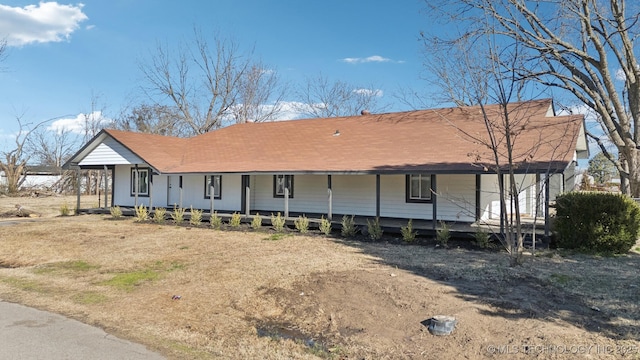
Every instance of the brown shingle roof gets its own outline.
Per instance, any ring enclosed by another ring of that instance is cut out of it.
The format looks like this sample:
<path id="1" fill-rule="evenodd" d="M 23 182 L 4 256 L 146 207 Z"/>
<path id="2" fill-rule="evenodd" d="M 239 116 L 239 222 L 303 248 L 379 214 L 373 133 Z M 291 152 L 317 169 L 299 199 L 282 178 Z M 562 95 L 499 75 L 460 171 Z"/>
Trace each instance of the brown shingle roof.
<path id="1" fill-rule="evenodd" d="M 183 139 L 110 130 L 106 131 L 162 173 L 241 173 L 262 172 L 293 173 L 316 172 L 320 173 L 375 172 L 476 172 L 486 170 L 494 164 L 491 150 L 486 146 L 489 138 L 480 107 L 461 107 L 346 117 L 238 124 L 187 139 Z M 514 158 L 522 171 L 542 170 L 562 171 L 573 158 L 577 139 L 583 119 L 581 115 L 565 116 L 548 116 L 552 104 L 550 99 L 510 104 L 508 108 L 513 131 Z M 492 105 L 484 107 L 489 119 L 497 123 L 500 118 L 500 106 Z M 506 163 L 504 132 L 497 130 L 502 163 Z"/>

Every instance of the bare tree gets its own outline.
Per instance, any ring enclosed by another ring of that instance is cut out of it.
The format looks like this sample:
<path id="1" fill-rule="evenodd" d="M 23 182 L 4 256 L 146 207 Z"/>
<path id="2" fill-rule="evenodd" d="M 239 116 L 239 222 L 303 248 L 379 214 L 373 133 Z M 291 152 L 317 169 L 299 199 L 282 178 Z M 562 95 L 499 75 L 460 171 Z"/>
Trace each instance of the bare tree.
<path id="1" fill-rule="evenodd" d="M 11 149 L 1 153 L 4 159 L 0 159 L 0 169 L 4 174 L 6 181 L 7 191 L 9 195 L 16 195 L 25 179 L 25 168 L 31 156 L 27 151 L 27 143 L 34 131 L 44 124 L 52 120 L 45 120 L 34 125 L 22 123 L 22 115 L 15 117 L 19 127 L 14 140 L 15 142 Z"/>
<path id="2" fill-rule="evenodd" d="M 272 118 L 279 108 L 279 103 L 282 97 L 275 72 L 266 68 L 262 63 L 253 60 L 253 52 L 242 53 L 238 44 L 231 40 L 214 37 L 213 47 L 196 29 L 194 40 L 173 51 L 166 45 L 158 45 L 149 62 L 139 64 L 146 83 L 145 92 L 160 105 L 167 101 L 177 108 L 191 135 L 202 134 L 233 122 L 258 121 Z M 271 107 L 262 107 L 268 99 L 272 101 Z"/>
<path id="3" fill-rule="evenodd" d="M 53 130 L 40 127 L 32 132 L 30 136 L 26 140 L 26 147 L 31 159 L 40 165 L 55 167 L 60 168 L 77 149 L 80 143 L 77 135 L 67 129 L 63 129 Z"/>
<path id="4" fill-rule="evenodd" d="M 187 130 L 181 120 L 181 113 L 174 107 L 165 105 L 153 104 L 140 104 L 131 108 L 127 108 L 123 110 L 118 118 L 114 122 L 114 127 L 127 131 L 133 131 L 156 134 L 171 136 L 185 136 Z"/>
<path id="5" fill-rule="evenodd" d="M 235 123 L 256 122 L 262 122 L 276 119 L 282 110 L 284 97 L 287 92 L 287 87 L 283 85 L 278 76 L 277 72 L 267 69 L 262 63 L 253 63 L 243 75 L 240 82 L 240 89 L 237 102 L 231 109 L 232 115 Z"/>
<path id="6" fill-rule="evenodd" d="M 441 3 L 427 2 L 433 16 L 461 26 L 462 35 L 453 38 L 470 38 L 495 37 L 499 41 L 520 43 L 523 48 L 523 61 L 515 72 L 520 79 L 531 80 L 569 93 L 596 113 L 604 135 L 589 133 L 609 160 L 615 164 L 623 182 L 623 192 L 640 198 L 640 68 L 634 43 L 640 33 L 640 4 L 623 0 L 560 0 L 554 1 L 496 0 L 454 0 Z M 607 137 L 615 146 L 620 156 L 613 155 L 605 145 Z M 485 27 L 488 19 L 493 26 Z"/>
<path id="7" fill-rule="evenodd" d="M 100 101 L 100 96 L 92 92 L 91 97 L 90 111 L 83 114 L 83 130 L 82 128 L 83 142 L 85 143 L 98 134 L 104 126 L 114 125 L 104 118 L 105 111 L 103 106 Z M 103 178 L 97 170 L 86 170 L 83 175 L 85 179 L 85 190 L 86 194 L 97 194 L 102 187 Z"/>
<path id="8" fill-rule="evenodd" d="M 314 78 L 307 78 L 305 84 L 297 90 L 297 95 L 299 101 L 297 110 L 308 117 L 331 117 L 359 115 L 363 111 L 369 111 L 374 113 L 384 111 L 387 106 L 381 105 L 381 101 L 382 91 L 372 86 L 366 87 L 361 87 L 341 81 L 331 82 L 329 78 L 321 74 Z"/>
<path id="9" fill-rule="evenodd" d="M 516 174 L 528 174 L 530 165 L 528 161 L 538 155 L 542 155 L 546 158 L 552 160 L 561 155 L 561 151 L 555 144 L 567 134 L 555 134 L 553 138 L 542 136 L 542 126 L 533 122 L 526 114 L 526 101 L 523 107 L 513 103 L 521 100 L 524 92 L 531 91 L 519 77 L 517 72 L 522 60 L 519 46 L 514 45 L 501 48 L 491 41 L 459 42 L 441 48 L 435 47 L 430 41 L 424 44 L 429 47 L 429 59 L 427 69 L 432 76 L 431 80 L 438 90 L 440 100 L 456 104 L 462 108 L 473 105 L 479 107 L 486 132 L 482 133 L 470 133 L 455 123 L 451 123 L 466 139 L 481 146 L 485 151 L 469 154 L 472 163 L 497 176 L 500 201 L 500 218 L 504 228 L 501 234 L 496 234 L 510 255 L 511 266 L 522 262 L 523 246 L 523 229 L 520 211 L 520 195 L 526 185 L 518 182 Z M 539 135 L 535 142 L 520 139 L 525 129 L 529 135 L 536 134 L 537 127 L 541 128 Z M 489 112 L 487 104 L 497 104 L 498 112 L 495 106 Z M 550 177 L 550 169 L 545 169 L 545 176 Z M 537 197 L 541 195 L 538 190 Z"/>

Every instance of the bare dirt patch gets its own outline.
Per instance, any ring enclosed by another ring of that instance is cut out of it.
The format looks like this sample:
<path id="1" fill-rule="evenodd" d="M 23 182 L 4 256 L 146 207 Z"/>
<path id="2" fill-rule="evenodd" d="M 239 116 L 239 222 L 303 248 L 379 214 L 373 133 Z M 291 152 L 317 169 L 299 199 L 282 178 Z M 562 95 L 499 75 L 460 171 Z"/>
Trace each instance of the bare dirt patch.
<path id="1" fill-rule="evenodd" d="M 55 213 L 59 199 L 52 205 L 29 204 L 31 208 L 48 215 L 34 222 L 15 222 L 0 229 L 0 298 L 67 315 L 145 344 L 175 359 L 308 359 L 323 358 L 338 359 L 569 358 L 640 358 L 640 281 L 637 276 L 640 260 L 638 254 L 616 257 L 569 255 L 548 250 L 528 259 L 522 267 L 510 268 L 505 254 L 478 250 L 350 241 L 319 236 L 273 236 L 266 232 L 217 231 L 209 229 L 135 223 L 130 219 L 109 222 L 109 216 L 87 215 L 59 218 Z M 432 336 L 424 324 L 433 315 L 453 315 L 459 322 L 450 336 Z M 15 199 L 0 199 L 0 212 L 12 206 Z"/>

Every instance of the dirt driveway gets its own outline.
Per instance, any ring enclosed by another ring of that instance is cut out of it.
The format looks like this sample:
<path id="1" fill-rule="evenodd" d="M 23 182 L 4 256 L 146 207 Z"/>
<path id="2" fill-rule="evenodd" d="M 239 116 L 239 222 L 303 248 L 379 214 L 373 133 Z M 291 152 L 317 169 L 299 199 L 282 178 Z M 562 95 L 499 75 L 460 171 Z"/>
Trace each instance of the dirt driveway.
<path id="1" fill-rule="evenodd" d="M 516 268 L 509 267 L 505 253 L 453 246 L 447 249 L 425 246 L 349 241 L 336 237 L 288 235 L 277 236 L 267 231 L 217 231 L 211 229 L 116 220 L 97 215 L 55 217 L 55 205 L 49 204 L 43 220 L 0 227 L 0 298 L 66 315 L 156 349 L 170 358 L 186 359 L 366 359 L 543 358 L 640 358 L 640 256 L 598 257 L 541 252 Z M 450 336 L 430 335 L 424 322 L 435 315 L 453 315 L 459 322 Z M 0 199 L 0 212 L 9 211 L 15 200 Z M 29 206 L 45 209 L 47 205 L 34 200 Z"/>

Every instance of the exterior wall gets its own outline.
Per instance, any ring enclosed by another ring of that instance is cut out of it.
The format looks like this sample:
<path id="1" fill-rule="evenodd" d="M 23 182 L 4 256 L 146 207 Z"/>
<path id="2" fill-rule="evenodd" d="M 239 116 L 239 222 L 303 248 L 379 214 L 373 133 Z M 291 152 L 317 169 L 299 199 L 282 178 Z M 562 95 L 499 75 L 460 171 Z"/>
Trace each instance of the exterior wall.
<path id="1" fill-rule="evenodd" d="M 376 175 L 332 175 L 333 206 L 333 214 L 368 216 L 376 217 Z"/>
<path id="2" fill-rule="evenodd" d="M 476 202 L 475 175 L 438 174 L 436 178 L 437 206 L 437 219 L 447 221 L 470 222 L 475 221 Z M 332 206 L 333 214 L 339 214 L 374 217 L 376 213 L 376 175 L 332 175 L 333 202 Z M 406 175 L 380 175 L 380 217 L 433 220 L 433 203 L 406 203 Z M 294 213 L 323 214 L 328 213 L 328 186 L 327 175 L 294 175 L 294 197 L 289 199 L 289 211 Z M 250 207 L 251 211 L 275 212 L 284 212 L 285 202 L 283 198 L 273 198 L 273 175 L 251 175 L 250 180 Z M 234 174 L 222 174 L 222 199 L 214 199 L 214 210 L 223 211 L 242 211 L 242 176 Z M 482 220 L 499 219 L 500 203 L 497 176 L 490 174 L 481 174 L 480 215 Z M 183 184 L 182 207 L 209 210 L 210 200 L 204 198 L 204 175 L 183 175 Z M 131 165 L 115 165 L 114 204 L 124 206 L 135 206 L 135 197 L 130 194 L 131 178 Z M 542 189 L 535 184 L 536 174 L 515 175 L 520 191 L 520 212 L 524 215 L 531 215 L 535 213 L 536 191 Z M 172 208 L 174 204 L 168 204 L 169 184 L 167 175 L 153 176 L 153 185 L 151 191 L 153 206 Z M 562 190 L 562 174 L 557 174 L 550 178 L 551 200 Z M 138 196 L 138 204 L 149 205 L 149 197 Z M 171 179 L 176 182 L 179 176 L 173 175 Z"/>
<path id="3" fill-rule="evenodd" d="M 141 159 L 110 137 L 108 137 L 102 142 L 81 161 L 80 161 L 79 165 L 84 166 L 84 165 L 125 164 L 138 164 L 143 163 Z"/>
<path id="4" fill-rule="evenodd" d="M 564 192 L 564 185 L 565 185 L 564 181 L 563 174 L 554 174 L 550 176 L 549 181 L 549 188 L 550 186 L 549 192 L 549 196 L 551 202 L 555 201 L 556 197 L 560 194 Z"/>
<path id="5" fill-rule="evenodd" d="M 214 199 L 214 209 L 230 211 L 241 211 L 241 175 L 229 174 L 224 174 L 221 179 L 222 199 Z M 192 206 L 196 209 L 202 209 L 206 210 L 210 209 L 210 199 L 204 198 L 204 175 L 183 175 L 183 186 L 182 207 L 187 209 Z M 135 206 L 135 196 L 132 196 L 130 191 L 131 183 L 131 170 L 134 166 L 126 165 L 117 165 L 114 172 L 115 176 L 114 189 L 114 204 L 122 206 Z M 138 196 L 138 205 L 149 206 L 150 202 L 153 207 L 158 207 L 173 208 L 173 203 L 169 204 L 168 193 L 168 175 L 155 175 L 152 179 L 151 196 Z M 177 180 L 177 175 L 173 177 Z"/>
<path id="6" fill-rule="evenodd" d="M 327 175 L 294 175 L 293 198 L 289 198 L 288 204 L 290 212 L 311 213 L 327 214 L 328 210 L 328 184 Z M 259 211 L 279 212 L 284 212 L 285 204 L 285 198 L 275 198 L 273 195 L 273 175 L 256 175 L 251 177 L 250 181 L 251 191 L 251 209 Z"/>
<path id="7" fill-rule="evenodd" d="M 383 217 L 390 217 L 412 219 L 424 219 L 429 220 L 433 218 L 433 203 L 406 203 L 406 175 L 382 175 L 380 180 L 381 184 L 380 215 Z M 375 176 L 374 178 L 374 197 L 375 195 Z M 375 201 L 374 203 L 374 213 L 375 211 Z"/>
<path id="8" fill-rule="evenodd" d="M 132 197 L 130 192 L 131 188 L 131 177 L 130 173 L 132 166 L 128 165 L 116 165 L 114 169 L 113 199 L 114 205 L 125 206 L 135 206 L 135 199 Z M 148 198 L 138 197 L 139 203 L 148 205 Z M 157 189 L 152 189 L 153 191 Z"/>
<path id="9" fill-rule="evenodd" d="M 332 175 L 333 208 L 333 214 L 342 214 L 374 217 L 376 213 L 376 175 Z M 438 192 L 445 191 L 438 196 L 438 219 L 444 220 L 472 222 L 475 218 L 475 175 L 437 175 Z M 387 217 L 422 219 L 433 219 L 433 203 L 406 203 L 406 175 L 380 175 L 380 216 Z M 294 180 L 294 197 L 289 200 L 289 211 L 294 212 L 326 214 L 328 210 L 328 199 L 327 192 L 328 184 L 326 175 L 295 175 Z M 273 175 L 257 175 L 251 177 L 251 209 L 255 211 L 284 211 L 284 198 L 273 198 Z"/>
<path id="10" fill-rule="evenodd" d="M 579 189 L 579 185 L 581 185 L 577 182 L 577 178 L 576 167 L 577 163 L 573 160 L 564 171 L 564 191 L 566 192 L 573 191 Z"/>
<path id="11" fill-rule="evenodd" d="M 436 175 L 437 209 L 437 219 L 449 221 L 475 222 L 476 200 L 475 182 L 476 180 L 475 175 L 470 174 L 466 175 Z"/>

